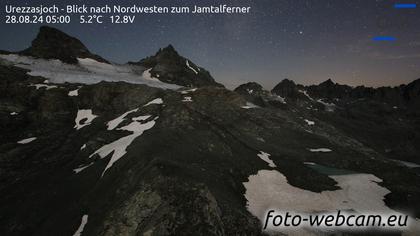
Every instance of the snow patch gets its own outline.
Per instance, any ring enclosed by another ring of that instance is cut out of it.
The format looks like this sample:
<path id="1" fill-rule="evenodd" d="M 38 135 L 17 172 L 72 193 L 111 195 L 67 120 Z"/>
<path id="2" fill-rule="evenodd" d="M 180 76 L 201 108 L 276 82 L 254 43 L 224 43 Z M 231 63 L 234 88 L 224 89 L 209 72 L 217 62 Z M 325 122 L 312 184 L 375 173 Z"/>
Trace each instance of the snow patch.
<path id="1" fill-rule="evenodd" d="M 97 116 L 93 114 L 91 109 L 81 109 L 80 111 L 79 109 L 75 120 L 76 125 L 73 127 L 76 128 L 78 130 L 84 127 L 85 126 L 90 125 L 91 123 Z"/>
<path id="2" fill-rule="evenodd" d="M 284 104 L 288 104 L 287 103 L 285 98 L 278 95 L 274 97 L 277 99 L 275 100 L 279 101 Z"/>
<path id="3" fill-rule="evenodd" d="M 78 90 L 80 89 L 76 89 L 76 90 L 69 91 L 68 96 L 78 96 Z"/>
<path id="4" fill-rule="evenodd" d="M 273 161 L 269 158 L 271 155 L 262 151 L 261 150 L 259 154 L 256 155 L 259 157 L 264 161 L 268 163 L 270 167 L 277 167 Z"/>
<path id="5" fill-rule="evenodd" d="M 154 104 L 163 104 L 163 100 L 161 98 L 157 98 L 153 100 L 144 105 L 144 107 Z"/>
<path id="6" fill-rule="evenodd" d="M 310 96 L 307 92 L 306 90 L 299 90 L 297 91 L 305 95 L 309 100 L 313 101 L 315 100 L 311 97 Z"/>
<path id="7" fill-rule="evenodd" d="M 144 116 L 133 117 L 132 119 L 134 121 L 145 121 L 151 117 L 151 115 L 146 115 Z"/>
<path id="8" fill-rule="evenodd" d="M 10 114 L 11 116 L 15 116 L 19 114 L 16 112 L 11 112 Z"/>
<path id="9" fill-rule="evenodd" d="M 258 106 L 250 102 L 247 102 L 245 106 L 241 106 L 243 107 L 241 108 L 248 109 L 258 108 Z"/>
<path id="10" fill-rule="evenodd" d="M 327 148 L 317 148 L 315 149 L 309 149 L 310 152 L 325 152 L 323 153 L 328 152 L 332 152 L 332 150 Z"/>
<path id="11" fill-rule="evenodd" d="M 27 138 L 19 141 L 16 143 L 21 144 L 27 144 L 37 139 L 37 137 L 30 137 L 32 138 Z"/>
<path id="12" fill-rule="evenodd" d="M 197 89 L 198 88 L 194 88 L 192 89 L 181 91 L 181 94 L 187 94 L 191 92 L 195 92 Z"/>
<path id="13" fill-rule="evenodd" d="M 59 60 L 54 60 L 38 59 L 31 57 L 12 54 L 8 55 L 0 55 L 0 60 L 18 67 L 29 70 L 28 74 L 32 76 L 38 76 L 43 77 L 54 83 L 63 83 L 67 82 L 71 83 L 92 84 L 98 83 L 102 81 L 115 82 L 122 81 L 135 84 L 144 84 L 152 87 L 156 87 L 166 89 L 179 89 L 181 86 L 165 83 L 156 79 L 145 78 L 136 72 L 139 66 L 110 64 L 99 62 L 90 58 L 78 59 L 78 65 L 64 63 Z"/>
<path id="14" fill-rule="evenodd" d="M 88 215 L 83 215 L 82 218 L 81 223 L 79 227 L 75 233 L 74 232 L 73 236 L 81 236 L 82 232 L 83 232 L 84 228 L 86 225 L 88 221 Z"/>
<path id="15" fill-rule="evenodd" d="M 314 123 L 316 122 L 312 121 L 305 119 L 304 121 L 308 124 L 306 125 L 312 126 L 316 124 Z"/>
<path id="16" fill-rule="evenodd" d="M 302 213 L 329 212 L 340 210 L 347 210 L 352 209 L 359 212 L 370 212 L 397 213 L 385 205 L 384 198 L 391 191 L 377 184 L 383 181 L 372 174 L 330 175 L 336 181 L 341 189 L 333 191 L 325 191 L 317 193 L 295 187 L 289 184 L 286 177 L 276 170 L 261 170 L 255 175 L 251 175 L 248 182 L 243 183 L 246 189 L 245 196 L 247 200 L 247 210 L 264 222 L 265 214 L 268 209 L 275 209 L 283 211 L 290 211 Z"/>
<path id="17" fill-rule="evenodd" d="M 328 112 L 333 112 L 335 111 L 336 105 L 333 103 L 324 102 L 323 99 L 318 99 L 317 102 L 323 104 L 325 106 L 325 110 Z"/>
<path id="18" fill-rule="evenodd" d="M 312 162 L 304 162 L 305 165 L 316 165 L 316 163 Z"/>
<path id="19" fill-rule="evenodd" d="M 200 73 L 192 67 L 190 65 L 188 60 L 186 60 L 186 66 L 196 74 Z"/>
<path id="20" fill-rule="evenodd" d="M 126 112 L 120 116 L 112 120 L 107 123 L 107 128 L 108 130 L 112 130 L 116 128 L 121 122 L 123 122 L 126 116 L 131 113 L 136 112 L 138 111 L 138 107 L 137 109 L 129 110 L 131 111 Z"/>
<path id="21" fill-rule="evenodd" d="M 256 139 L 261 142 L 265 142 L 265 140 L 263 138 L 259 137 Z"/>
<path id="22" fill-rule="evenodd" d="M 87 165 L 83 166 L 82 166 L 78 168 L 72 170 L 77 174 L 78 173 L 79 173 L 85 169 L 91 166 L 92 164 L 93 166 L 93 162 Z"/>
<path id="23" fill-rule="evenodd" d="M 57 88 L 59 87 L 54 85 L 38 84 L 31 84 L 28 86 L 32 87 L 36 87 L 37 90 L 43 88 L 45 88 L 47 90 Z"/>
<path id="24" fill-rule="evenodd" d="M 414 163 L 405 161 L 395 160 L 399 165 L 405 166 L 409 168 L 419 168 L 420 166 L 419 164 Z"/>
<path id="25" fill-rule="evenodd" d="M 192 100 L 193 102 L 192 97 L 184 97 L 182 101 L 183 102 L 192 102 Z"/>
<path id="26" fill-rule="evenodd" d="M 131 131 L 132 134 L 121 138 L 111 143 L 104 145 L 89 156 L 90 158 L 97 154 L 102 158 L 104 158 L 112 153 L 112 155 L 107 165 L 102 173 L 102 177 L 108 169 L 117 161 L 123 156 L 127 153 L 127 148 L 135 139 L 143 134 L 147 130 L 151 129 L 155 124 L 155 119 L 146 123 L 141 123 L 137 121 L 134 121 L 126 126 L 125 126 L 117 130 L 122 130 Z"/>

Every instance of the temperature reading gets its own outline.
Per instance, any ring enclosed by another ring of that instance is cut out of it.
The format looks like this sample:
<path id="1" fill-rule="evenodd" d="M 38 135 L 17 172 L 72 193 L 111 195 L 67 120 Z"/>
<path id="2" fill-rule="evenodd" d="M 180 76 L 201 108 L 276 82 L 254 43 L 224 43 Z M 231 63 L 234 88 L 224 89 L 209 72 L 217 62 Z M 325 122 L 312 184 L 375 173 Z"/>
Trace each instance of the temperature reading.
<path id="1" fill-rule="evenodd" d="M 86 15 L 81 15 L 80 18 L 80 23 L 83 24 L 93 24 L 97 23 L 98 24 L 102 24 L 103 22 L 103 18 L 102 20 L 103 16 L 101 15 L 90 15 L 84 16 Z"/>

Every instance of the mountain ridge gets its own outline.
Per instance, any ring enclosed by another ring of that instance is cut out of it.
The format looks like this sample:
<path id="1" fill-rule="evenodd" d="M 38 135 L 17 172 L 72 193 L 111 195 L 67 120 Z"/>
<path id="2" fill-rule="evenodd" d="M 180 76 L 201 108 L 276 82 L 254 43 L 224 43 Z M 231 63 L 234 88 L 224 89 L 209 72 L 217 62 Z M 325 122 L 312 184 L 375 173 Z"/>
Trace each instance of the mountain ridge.
<path id="1" fill-rule="evenodd" d="M 216 82 L 209 72 L 203 68 L 198 66 L 188 59 L 182 56 L 177 52 L 171 43 L 167 46 L 159 49 L 154 55 L 143 58 L 136 62 L 129 61 L 125 64 L 134 65 L 139 65 L 151 69 L 152 76 L 156 76 L 159 72 L 163 72 L 161 68 L 170 69 L 170 72 L 160 78 L 163 82 L 174 83 L 183 86 L 191 87 L 198 86 L 224 86 Z M 56 28 L 48 26 L 41 26 L 39 31 L 32 43 L 31 47 L 16 53 L 37 58 L 52 59 L 58 59 L 66 63 L 77 64 L 77 58 L 90 58 L 105 63 L 111 63 L 99 55 L 92 54 L 80 40 L 63 32 Z M 420 83 L 420 78 L 407 84 L 402 84 L 398 86 L 390 86 L 370 87 L 362 85 L 353 86 L 335 83 L 331 78 L 317 84 L 309 85 L 304 85 L 296 84 L 299 88 L 316 87 L 321 87 L 325 88 L 340 87 L 348 89 L 363 89 L 370 90 L 395 88 L 412 84 Z M 185 72 L 190 75 L 180 79 L 180 81 L 174 81 L 174 77 Z M 284 80 L 295 82 L 289 79 L 283 79 L 271 89 L 271 92 L 276 91 L 275 87 L 280 85 Z M 13 54 L 13 52 L 0 50 L 0 54 Z M 198 78 L 198 82 L 193 79 L 195 73 Z"/>
<path id="2" fill-rule="evenodd" d="M 17 53 L 22 55 L 31 56 L 39 58 L 50 59 L 58 59 L 64 62 L 71 64 L 77 64 L 77 58 L 89 58 L 105 63 L 109 63 L 108 61 L 97 55 L 91 53 L 81 41 L 76 38 L 69 35 L 55 28 L 47 26 L 41 26 L 38 33 L 36 37 L 32 42 L 30 47 Z"/>

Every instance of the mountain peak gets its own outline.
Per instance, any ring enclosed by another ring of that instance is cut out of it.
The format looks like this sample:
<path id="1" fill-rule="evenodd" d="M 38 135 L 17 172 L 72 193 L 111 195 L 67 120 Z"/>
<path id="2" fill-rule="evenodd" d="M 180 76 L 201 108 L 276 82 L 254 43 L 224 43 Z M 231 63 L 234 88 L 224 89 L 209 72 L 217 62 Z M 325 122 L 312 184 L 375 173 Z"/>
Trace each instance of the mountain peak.
<path id="1" fill-rule="evenodd" d="M 91 58 L 101 62 L 109 63 L 106 60 L 96 55 L 91 53 L 81 41 L 76 38 L 69 35 L 55 28 L 47 26 L 41 26 L 38 33 L 36 37 L 32 42 L 31 47 L 28 48 L 20 52 L 20 54 L 31 56 L 39 58 L 50 59 L 58 59 L 66 63 L 74 64 L 78 63 L 77 58 Z"/>
<path id="2" fill-rule="evenodd" d="M 161 51 L 173 52 L 177 53 L 177 52 L 172 44 L 169 44 L 168 46 L 160 50 Z"/>
<path id="3" fill-rule="evenodd" d="M 159 49 L 159 50 L 155 55 L 156 60 L 161 61 L 173 61 L 171 62 L 182 60 L 180 61 L 184 60 L 178 53 L 175 49 L 170 43 L 167 47 Z"/>
<path id="4" fill-rule="evenodd" d="M 294 86 L 296 85 L 294 81 L 287 78 L 286 78 L 282 80 L 279 84 L 287 85 Z"/>
<path id="5" fill-rule="evenodd" d="M 331 86 L 335 85 L 335 84 L 330 77 L 329 79 L 319 84 L 321 86 Z"/>
<path id="6" fill-rule="evenodd" d="M 128 64 L 139 65 L 148 69 L 152 69 L 150 72 L 154 75 L 159 75 L 159 80 L 168 83 L 189 87 L 214 86 L 222 87 L 224 86 L 216 82 L 212 77 L 209 72 L 202 68 L 198 66 L 190 60 L 180 55 L 170 43 L 166 48 L 160 48 L 154 56 L 150 56 L 141 60 L 137 62 L 130 62 Z"/>

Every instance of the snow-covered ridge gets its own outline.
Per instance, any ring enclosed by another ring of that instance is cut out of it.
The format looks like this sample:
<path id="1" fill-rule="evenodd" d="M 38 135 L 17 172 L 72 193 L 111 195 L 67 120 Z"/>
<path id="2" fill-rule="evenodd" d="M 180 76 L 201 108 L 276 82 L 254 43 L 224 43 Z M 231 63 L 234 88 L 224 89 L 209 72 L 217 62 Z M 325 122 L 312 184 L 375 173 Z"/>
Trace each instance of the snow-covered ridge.
<path id="1" fill-rule="evenodd" d="M 142 75 L 136 72 L 136 66 L 130 65 L 122 65 L 102 63 L 89 58 L 78 58 L 78 65 L 67 64 L 55 59 L 49 60 L 36 58 L 14 54 L 4 55 L 0 54 L 0 64 L 7 64 L 29 70 L 28 74 L 32 76 L 40 76 L 46 78 L 53 83 L 62 83 L 67 82 L 71 83 L 94 84 L 103 81 L 114 82 L 121 81 L 136 84 L 144 84 L 152 87 L 156 87 L 166 89 L 177 89 L 182 86 L 172 84 L 168 84 L 150 76 L 150 71 L 144 71 Z"/>

